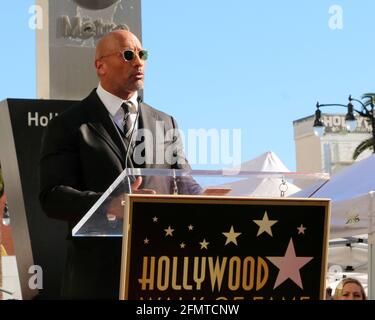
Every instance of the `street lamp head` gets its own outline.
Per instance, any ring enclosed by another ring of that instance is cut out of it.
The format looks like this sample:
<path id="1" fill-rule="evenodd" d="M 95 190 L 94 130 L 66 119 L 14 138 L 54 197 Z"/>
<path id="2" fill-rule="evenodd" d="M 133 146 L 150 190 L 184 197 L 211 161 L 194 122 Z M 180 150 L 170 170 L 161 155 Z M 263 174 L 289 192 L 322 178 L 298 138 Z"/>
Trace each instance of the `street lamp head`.
<path id="1" fill-rule="evenodd" d="M 357 123 L 355 118 L 353 109 L 354 109 L 353 105 L 350 101 L 348 104 L 348 109 L 347 113 L 345 117 L 346 127 L 349 132 L 351 132 L 355 130 L 357 126 Z M 351 99 L 350 100 L 351 102 Z"/>
<path id="2" fill-rule="evenodd" d="M 315 118 L 313 127 L 314 129 L 314 134 L 319 137 L 322 137 L 324 133 L 325 130 L 323 121 L 321 119 L 321 112 L 319 108 L 319 104 L 317 101 L 317 106 L 316 104 L 317 109 L 315 112 Z"/>
<path id="3" fill-rule="evenodd" d="M 356 99 L 349 95 L 348 99 L 349 101 L 347 105 L 341 104 L 320 104 L 317 101 L 316 107 L 317 109 L 315 113 L 314 128 L 314 135 L 321 137 L 324 133 L 324 124 L 321 118 L 321 114 L 320 107 L 325 107 L 338 106 L 347 108 L 347 113 L 345 116 L 345 120 L 346 128 L 348 132 L 353 132 L 357 126 L 357 122 L 353 112 L 355 112 L 360 116 L 365 118 L 371 123 L 372 131 L 372 148 L 375 155 L 375 111 L 374 107 L 375 97 L 375 93 L 368 93 L 363 95 L 362 99 L 366 98 L 370 99 L 364 103 L 360 100 Z M 353 103 L 357 104 L 361 106 L 360 110 L 355 109 Z M 370 106 L 370 108 L 367 107 Z"/>

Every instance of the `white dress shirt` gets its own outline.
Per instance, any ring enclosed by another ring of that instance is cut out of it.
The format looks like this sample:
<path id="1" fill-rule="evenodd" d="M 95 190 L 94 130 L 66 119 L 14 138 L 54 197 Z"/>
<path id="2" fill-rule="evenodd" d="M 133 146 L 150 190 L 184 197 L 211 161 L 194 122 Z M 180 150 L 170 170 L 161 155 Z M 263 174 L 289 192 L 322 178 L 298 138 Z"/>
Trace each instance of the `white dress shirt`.
<path id="1" fill-rule="evenodd" d="M 107 91 L 102 87 L 100 83 L 97 88 L 96 91 L 100 99 L 108 111 L 112 119 L 119 129 L 123 131 L 124 129 L 124 122 L 123 124 L 124 116 L 124 112 L 121 106 L 124 102 L 131 102 L 137 112 L 138 110 L 138 95 L 137 91 L 129 100 L 124 100 L 114 95 Z M 132 129 L 136 118 L 136 113 L 130 113 L 130 119 L 132 122 Z M 135 129 L 137 129 L 137 123 Z"/>

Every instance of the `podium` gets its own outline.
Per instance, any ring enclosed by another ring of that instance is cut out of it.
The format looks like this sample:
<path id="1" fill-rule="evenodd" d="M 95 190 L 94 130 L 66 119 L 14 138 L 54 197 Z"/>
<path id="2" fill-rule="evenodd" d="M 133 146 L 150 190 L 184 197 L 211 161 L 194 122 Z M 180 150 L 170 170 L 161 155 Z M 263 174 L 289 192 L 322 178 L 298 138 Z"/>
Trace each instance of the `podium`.
<path id="1" fill-rule="evenodd" d="M 73 237 L 122 237 L 120 299 L 143 300 L 315 300 L 324 298 L 329 224 L 329 199 L 298 199 L 269 196 L 273 190 L 261 197 L 250 197 L 244 187 L 242 195 L 230 196 L 231 192 L 239 185 L 248 186 L 268 179 L 283 186 L 297 179 L 311 179 L 315 181 L 320 176 L 269 172 L 243 172 L 194 170 L 190 171 L 159 169 L 126 169 L 72 230 Z M 171 190 L 170 194 L 143 194 L 138 191 L 132 193 L 129 186 L 139 175 L 143 180 L 142 188 L 157 190 Z"/>

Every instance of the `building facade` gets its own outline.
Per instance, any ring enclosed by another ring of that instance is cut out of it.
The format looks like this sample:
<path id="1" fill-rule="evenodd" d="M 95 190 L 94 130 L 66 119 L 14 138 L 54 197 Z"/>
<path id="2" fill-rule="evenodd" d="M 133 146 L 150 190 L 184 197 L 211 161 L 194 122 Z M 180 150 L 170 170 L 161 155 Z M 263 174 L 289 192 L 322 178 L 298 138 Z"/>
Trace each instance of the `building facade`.
<path id="1" fill-rule="evenodd" d="M 325 126 L 325 132 L 323 136 L 319 137 L 315 135 L 313 125 L 315 117 L 311 116 L 293 121 L 296 156 L 296 168 L 297 172 L 323 172 L 333 174 L 353 163 L 353 153 L 355 149 L 363 140 L 368 139 L 371 135 L 371 126 L 365 118 L 361 117 L 357 117 L 357 126 L 356 130 L 352 132 L 348 132 L 345 125 L 345 114 L 325 114 L 321 116 Z M 359 156 L 357 161 L 369 156 L 372 151 L 366 151 Z"/>

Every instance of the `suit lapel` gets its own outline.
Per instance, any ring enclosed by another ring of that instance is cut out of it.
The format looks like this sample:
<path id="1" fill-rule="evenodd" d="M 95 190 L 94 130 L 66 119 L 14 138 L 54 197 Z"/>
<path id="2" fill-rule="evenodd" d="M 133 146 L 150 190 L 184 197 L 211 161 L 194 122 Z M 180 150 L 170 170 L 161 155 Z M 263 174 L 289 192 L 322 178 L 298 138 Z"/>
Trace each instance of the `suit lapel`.
<path id="1" fill-rule="evenodd" d="M 116 126 L 110 117 L 107 110 L 97 95 L 95 89 L 88 97 L 86 102 L 88 106 L 87 106 L 90 117 L 88 124 L 97 134 L 99 138 L 103 139 L 111 148 L 120 160 L 123 165 L 125 164 L 125 154 L 126 152 L 124 143 L 122 138 Z"/>
<path id="2" fill-rule="evenodd" d="M 97 133 L 98 137 L 102 139 L 110 146 L 125 168 L 126 147 L 124 143 L 123 139 L 116 126 L 109 115 L 107 110 L 97 95 L 95 88 L 92 93 L 87 97 L 86 101 L 89 118 L 88 126 Z M 155 150 L 157 141 L 156 140 L 156 124 L 159 119 L 158 115 L 145 103 L 140 103 L 139 108 L 139 122 L 138 129 L 144 129 L 148 130 L 148 136 L 152 139 L 145 139 L 144 134 L 141 141 L 137 137 L 138 144 L 142 142 L 144 143 L 145 153 L 145 163 L 142 167 L 148 168 L 152 167 L 156 160 L 155 155 L 157 150 Z M 139 164 L 134 165 L 132 159 L 133 148 L 131 148 L 129 154 L 127 167 L 139 167 Z M 158 130 L 159 134 L 164 133 L 165 127 Z M 152 163 L 147 162 L 146 159 L 151 159 Z"/>
<path id="3" fill-rule="evenodd" d="M 158 150 L 154 150 L 156 147 L 156 124 L 159 118 L 158 117 L 147 104 L 141 102 L 140 107 L 140 115 L 139 128 L 148 130 L 148 134 L 151 139 L 145 139 L 144 134 L 142 140 L 143 141 L 145 150 L 145 158 L 144 168 L 148 168 L 152 167 L 152 164 L 156 162 L 155 155 Z M 149 159 L 148 157 L 153 160 L 151 164 L 145 159 Z M 136 141 L 140 141 L 138 137 Z"/>

